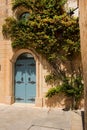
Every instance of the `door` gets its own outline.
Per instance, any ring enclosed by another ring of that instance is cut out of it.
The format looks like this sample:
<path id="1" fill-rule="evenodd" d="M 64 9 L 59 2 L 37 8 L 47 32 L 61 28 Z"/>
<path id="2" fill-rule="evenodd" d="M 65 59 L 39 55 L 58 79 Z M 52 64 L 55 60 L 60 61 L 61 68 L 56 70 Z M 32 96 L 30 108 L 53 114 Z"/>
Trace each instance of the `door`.
<path id="1" fill-rule="evenodd" d="M 16 62 L 15 67 L 15 102 L 20 102 L 29 103 L 33 103 L 35 102 L 36 92 L 36 66 L 35 61 L 31 54 L 30 54 L 24 53 L 26 54 L 22 54 L 21 57 L 20 55 Z"/>

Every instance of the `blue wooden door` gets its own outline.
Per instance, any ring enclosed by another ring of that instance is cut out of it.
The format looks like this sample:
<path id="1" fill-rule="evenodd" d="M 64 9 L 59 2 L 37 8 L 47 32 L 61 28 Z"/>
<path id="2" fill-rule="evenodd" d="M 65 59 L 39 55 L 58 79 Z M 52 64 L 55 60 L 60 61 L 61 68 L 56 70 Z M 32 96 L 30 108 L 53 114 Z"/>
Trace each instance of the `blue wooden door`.
<path id="1" fill-rule="evenodd" d="M 33 57 L 26 57 L 26 58 L 22 56 L 20 56 L 24 58 L 20 58 L 16 61 L 15 68 L 15 102 L 20 102 L 33 103 L 35 102 L 36 92 L 36 66 L 35 61 Z"/>

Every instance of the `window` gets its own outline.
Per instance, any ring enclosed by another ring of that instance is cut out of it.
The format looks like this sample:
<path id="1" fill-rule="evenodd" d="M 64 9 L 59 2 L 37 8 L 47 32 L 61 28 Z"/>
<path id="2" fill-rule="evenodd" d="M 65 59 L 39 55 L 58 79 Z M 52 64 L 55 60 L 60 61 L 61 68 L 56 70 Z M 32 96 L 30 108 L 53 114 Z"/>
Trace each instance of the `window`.
<path id="1" fill-rule="evenodd" d="M 30 12 L 25 12 L 21 14 L 19 19 L 22 20 L 28 20 L 30 14 L 28 13 Z"/>

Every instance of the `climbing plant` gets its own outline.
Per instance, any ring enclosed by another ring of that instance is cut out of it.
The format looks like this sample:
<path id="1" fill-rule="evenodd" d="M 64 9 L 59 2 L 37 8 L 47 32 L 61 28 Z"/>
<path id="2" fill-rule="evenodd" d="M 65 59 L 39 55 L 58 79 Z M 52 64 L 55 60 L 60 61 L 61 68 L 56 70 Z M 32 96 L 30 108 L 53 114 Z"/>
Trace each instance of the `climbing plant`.
<path id="1" fill-rule="evenodd" d="M 12 47 L 15 48 L 26 48 L 30 47 L 34 49 L 39 53 L 46 58 L 49 63 L 51 64 L 54 69 L 54 70 L 58 70 L 58 64 L 54 64 L 60 59 L 62 59 L 63 60 L 67 58 L 72 57 L 76 54 L 78 54 L 80 50 L 79 26 L 78 19 L 72 18 L 69 17 L 64 9 L 64 5 L 66 1 L 67 0 L 39 0 L 13 0 L 13 8 L 12 6 L 13 11 L 18 9 L 21 5 L 22 6 L 28 9 L 30 14 L 27 21 L 22 19 L 22 20 L 10 17 L 6 19 L 6 23 L 3 26 L 3 34 L 5 37 L 6 38 L 11 38 L 12 42 Z"/>
<path id="2" fill-rule="evenodd" d="M 28 16 L 26 21 L 26 19 L 22 19 L 11 17 L 6 18 L 5 23 L 3 26 L 3 30 L 2 30 L 4 37 L 8 39 L 10 38 L 12 42 L 12 47 L 15 48 L 32 48 L 38 53 L 44 57 L 49 63 L 52 68 L 52 70 L 51 74 L 46 77 L 46 81 L 48 82 L 50 81 L 55 82 L 55 80 L 59 80 L 64 81 L 64 80 L 66 77 L 66 73 L 65 71 L 61 69 L 60 65 L 66 60 L 73 61 L 70 59 L 73 59 L 76 55 L 80 55 L 80 42 L 79 27 L 78 18 L 76 18 L 68 16 L 66 11 L 65 10 L 64 5 L 66 2 L 66 0 L 13 0 L 13 4 L 12 9 L 14 11 L 18 9 L 19 7 L 23 7 L 26 8 L 29 14 L 29 18 Z"/>
<path id="3" fill-rule="evenodd" d="M 39 53 L 40 53 L 46 57 L 47 57 L 48 60 L 54 59 L 58 54 L 62 52 L 62 57 L 63 55 L 63 54 L 67 56 L 72 55 L 78 52 L 79 52 L 79 45 L 80 47 L 79 40 L 79 27 L 78 20 L 73 18 L 72 19 L 68 16 L 67 16 L 65 11 L 64 8 L 65 0 L 40 0 L 42 1 L 36 0 L 14 0 L 13 5 L 13 10 L 14 10 L 20 6 L 23 6 L 31 10 L 29 13 L 30 13 L 28 20 L 22 20 L 16 19 L 11 17 L 6 19 L 6 23 L 3 26 L 3 33 L 5 37 L 10 37 L 12 41 L 12 47 L 15 48 L 28 48 L 28 46 L 32 47 Z"/>
<path id="4" fill-rule="evenodd" d="M 70 77 L 66 77 L 63 81 L 62 84 L 55 87 L 50 88 L 46 94 L 46 97 L 50 98 L 51 97 L 52 97 L 57 94 L 62 93 L 64 93 L 66 96 L 71 98 L 71 105 L 69 106 L 68 107 L 72 109 L 76 109 L 80 106 L 78 106 L 80 101 L 83 97 L 83 93 L 84 87 L 82 79 L 82 74 L 76 74 Z"/>

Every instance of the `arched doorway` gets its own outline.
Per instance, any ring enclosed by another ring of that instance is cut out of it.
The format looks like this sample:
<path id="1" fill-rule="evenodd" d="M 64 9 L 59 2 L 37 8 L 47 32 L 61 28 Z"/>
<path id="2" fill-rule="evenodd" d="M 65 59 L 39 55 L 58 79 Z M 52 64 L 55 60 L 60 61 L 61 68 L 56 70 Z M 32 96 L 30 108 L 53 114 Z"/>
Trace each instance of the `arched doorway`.
<path id="1" fill-rule="evenodd" d="M 15 65 L 15 83 L 14 96 L 15 102 L 26 103 L 33 103 L 35 102 L 36 92 L 36 63 L 33 56 L 29 53 L 24 53 L 20 55 L 17 59 Z"/>

